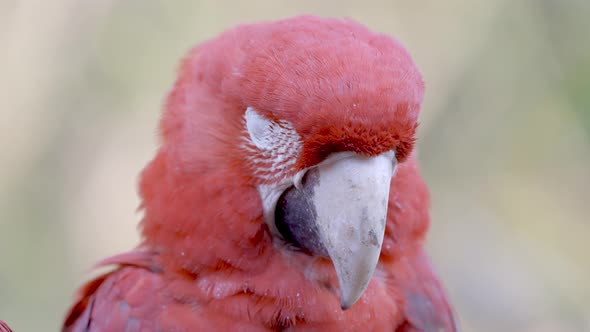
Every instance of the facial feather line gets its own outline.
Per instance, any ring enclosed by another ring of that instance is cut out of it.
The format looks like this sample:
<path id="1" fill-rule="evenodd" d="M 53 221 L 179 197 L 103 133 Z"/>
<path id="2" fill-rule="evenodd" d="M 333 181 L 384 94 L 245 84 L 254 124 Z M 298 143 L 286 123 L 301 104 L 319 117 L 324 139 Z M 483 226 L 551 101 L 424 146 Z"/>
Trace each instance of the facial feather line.
<path id="1" fill-rule="evenodd" d="M 248 107 L 244 115 L 245 125 L 245 131 L 244 140 L 242 147 L 247 153 L 248 159 L 252 166 L 253 173 L 261 182 L 266 183 L 280 182 L 294 173 L 295 165 L 300 154 L 303 146 L 301 142 L 301 138 L 292 125 L 286 121 L 273 121 L 265 118 L 258 114 L 254 108 Z"/>

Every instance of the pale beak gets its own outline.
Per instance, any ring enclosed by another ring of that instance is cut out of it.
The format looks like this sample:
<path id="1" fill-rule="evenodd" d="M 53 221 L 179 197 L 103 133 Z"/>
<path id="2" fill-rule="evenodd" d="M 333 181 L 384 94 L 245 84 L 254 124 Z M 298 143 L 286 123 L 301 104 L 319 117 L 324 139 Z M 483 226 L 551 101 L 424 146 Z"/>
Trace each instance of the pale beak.
<path id="1" fill-rule="evenodd" d="M 376 156 L 370 157 L 343 151 L 308 171 L 301 184 L 286 191 L 278 201 L 275 215 L 278 230 L 297 245 L 314 254 L 328 257 L 332 260 L 339 280 L 341 295 L 341 308 L 348 309 L 357 301 L 366 289 L 378 262 L 385 230 L 390 184 L 396 165 L 396 161 L 393 151 Z"/>

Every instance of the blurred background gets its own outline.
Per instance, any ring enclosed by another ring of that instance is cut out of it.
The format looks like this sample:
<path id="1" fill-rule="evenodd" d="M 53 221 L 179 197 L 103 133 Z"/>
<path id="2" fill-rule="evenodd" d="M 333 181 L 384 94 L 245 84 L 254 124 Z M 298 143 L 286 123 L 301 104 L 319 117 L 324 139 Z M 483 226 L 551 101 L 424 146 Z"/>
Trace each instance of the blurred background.
<path id="1" fill-rule="evenodd" d="M 178 61 L 190 47 L 238 23 L 280 18 L 302 13 L 352 17 L 375 29 L 395 36 L 407 46 L 423 73 L 427 85 L 418 143 L 423 172 L 431 187 L 433 224 L 428 240 L 429 250 L 453 302 L 463 331 L 590 331 L 590 19 L 590 0 L 469 1 L 465 0 L 379 1 L 241 1 L 217 0 L 199 1 L 113 0 L 91 1 L 59 0 L 48 1 L 0 0 L 0 261 L 0 318 L 9 322 L 16 331 L 56 331 L 77 287 L 91 275 L 90 268 L 99 259 L 132 248 L 137 242 L 137 174 L 156 150 L 156 127 L 163 99 L 173 81 Z"/>

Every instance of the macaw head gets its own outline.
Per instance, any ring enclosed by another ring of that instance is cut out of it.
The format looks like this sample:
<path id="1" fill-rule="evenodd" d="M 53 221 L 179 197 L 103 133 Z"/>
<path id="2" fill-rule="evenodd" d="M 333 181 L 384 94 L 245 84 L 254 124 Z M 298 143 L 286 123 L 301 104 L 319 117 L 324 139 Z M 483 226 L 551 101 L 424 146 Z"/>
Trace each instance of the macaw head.
<path id="1" fill-rule="evenodd" d="M 353 305 L 364 292 L 384 251 L 384 233 L 400 233 L 413 226 L 420 238 L 427 226 L 428 197 L 418 176 L 419 206 L 426 217 L 418 225 L 403 226 L 404 221 L 388 223 L 388 207 L 397 204 L 395 199 L 413 194 L 398 191 L 392 182 L 399 164 L 410 162 L 424 86 L 421 76 L 409 54 L 400 43 L 387 36 L 374 33 L 354 21 L 299 17 L 271 23 L 240 26 L 192 50 L 181 66 L 178 79 L 169 97 L 161 124 L 162 144 L 157 156 L 142 174 L 141 190 L 145 212 L 143 231 L 146 241 L 170 255 L 170 261 L 197 273 L 205 266 L 244 269 L 268 263 L 269 251 L 291 251 L 328 260 L 333 263 L 340 287 L 340 305 L 345 309 Z M 414 171 L 410 173 L 402 190 L 413 191 Z M 386 238 L 389 248 L 396 244 Z"/>
<path id="2" fill-rule="evenodd" d="M 245 51 L 251 56 L 234 70 L 235 77 L 226 87 L 240 96 L 245 129 L 242 144 L 250 174 L 258 180 L 256 185 L 261 197 L 264 217 L 274 239 L 313 255 L 329 258 L 333 262 L 340 283 L 342 308 L 348 308 L 357 300 L 367 286 L 379 258 L 385 230 L 391 180 L 398 162 L 403 162 L 412 150 L 423 91 L 422 77 L 408 54 L 401 45 L 387 37 L 373 34 L 352 22 L 336 21 L 321 27 L 305 22 L 285 22 L 281 32 L 272 34 Z"/>

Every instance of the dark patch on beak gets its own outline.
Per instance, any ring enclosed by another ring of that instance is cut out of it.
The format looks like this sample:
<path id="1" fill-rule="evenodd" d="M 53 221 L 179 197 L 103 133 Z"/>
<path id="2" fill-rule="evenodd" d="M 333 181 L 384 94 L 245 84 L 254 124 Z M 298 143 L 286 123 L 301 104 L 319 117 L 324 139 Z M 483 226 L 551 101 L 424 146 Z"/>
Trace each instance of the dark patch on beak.
<path id="1" fill-rule="evenodd" d="M 277 229 L 287 242 L 307 253 L 328 258 L 328 252 L 321 239 L 318 227 L 316 222 L 317 216 L 316 208 L 313 201 L 314 189 L 319 183 L 319 175 L 317 169 L 312 169 L 302 178 L 302 185 L 300 189 L 293 186 L 287 189 L 280 197 L 277 203 L 275 211 L 275 224 Z"/>

